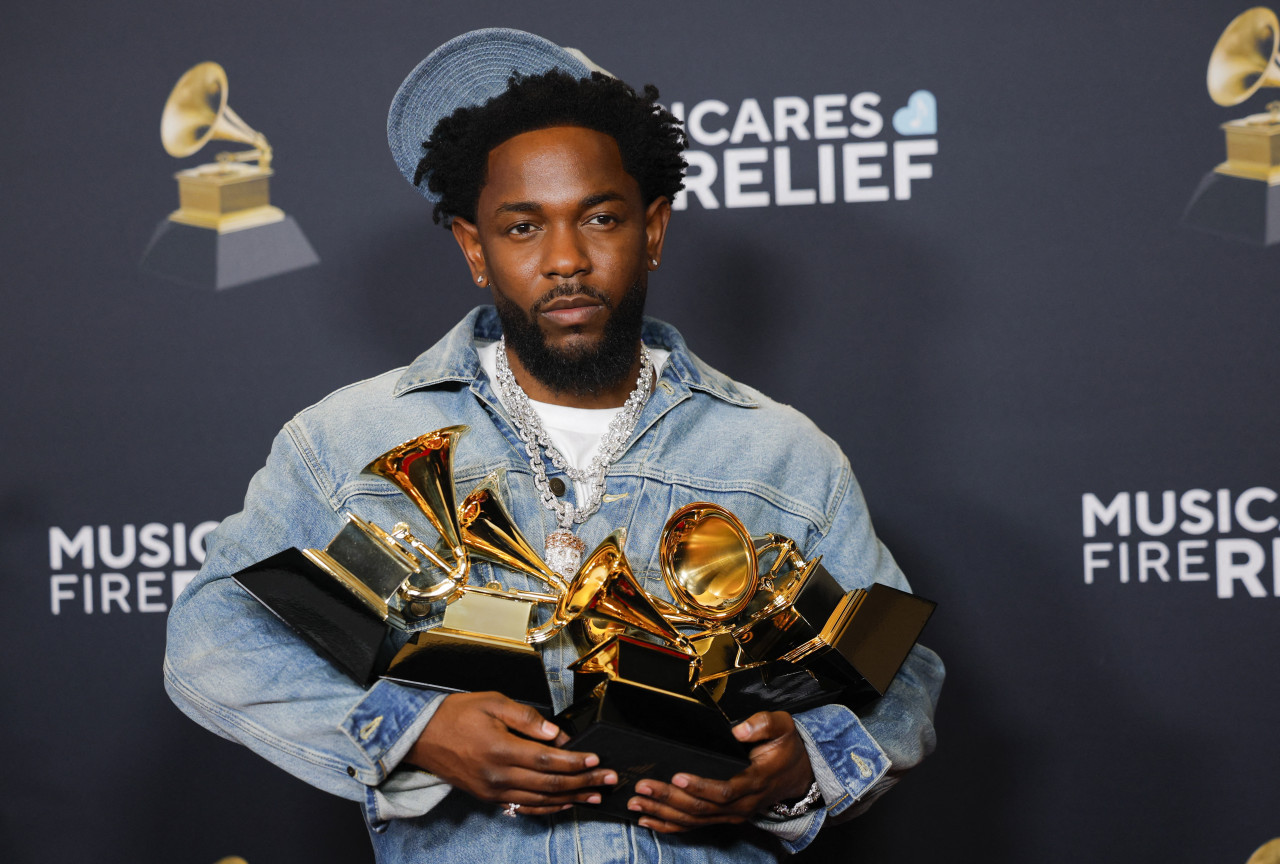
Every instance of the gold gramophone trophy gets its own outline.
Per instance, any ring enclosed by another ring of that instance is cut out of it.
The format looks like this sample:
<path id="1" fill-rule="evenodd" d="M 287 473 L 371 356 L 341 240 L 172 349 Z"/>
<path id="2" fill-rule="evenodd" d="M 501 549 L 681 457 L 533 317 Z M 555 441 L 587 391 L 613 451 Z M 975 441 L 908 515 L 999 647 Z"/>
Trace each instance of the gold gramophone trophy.
<path id="1" fill-rule="evenodd" d="M 344 672 L 365 687 L 384 673 L 404 638 L 394 634 L 407 632 L 431 612 L 432 604 L 457 595 L 468 576 L 470 560 L 463 548 L 453 506 L 452 455 L 467 427 L 457 426 L 436 430 L 395 448 L 370 464 L 364 472 L 391 479 L 418 505 L 447 548 L 440 552 L 417 539 L 402 522 L 388 532 L 354 514 L 346 514 L 344 526 L 324 549 L 289 549 L 242 569 L 233 577 L 247 591 Z"/>
<path id="2" fill-rule="evenodd" d="M 161 120 L 161 141 L 167 153 L 178 159 L 194 155 L 214 140 L 248 144 L 250 149 L 219 152 L 214 161 L 176 172 L 180 207 L 161 223 L 144 256 L 143 269 L 183 282 L 226 288 L 315 264 L 319 259 L 294 220 L 270 203 L 269 179 L 272 175 L 272 149 L 264 135 L 244 122 L 229 106 L 227 75 L 219 63 L 203 62 L 189 69 L 177 82 L 165 104 Z"/>
<path id="3" fill-rule="evenodd" d="M 1267 111 L 1223 122 L 1227 158 L 1203 178 L 1182 218 L 1189 227 L 1266 246 L 1280 241 L 1280 100 L 1267 103 Z M 1253 7 L 1233 19 L 1217 41 L 1208 64 L 1206 83 L 1213 102 L 1225 107 L 1241 104 L 1265 88 L 1280 86 L 1280 19 L 1266 7 Z"/>
<path id="4" fill-rule="evenodd" d="M 440 538 L 436 547 L 420 540 L 403 521 L 388 531 L 351 513 L 345 525 L 324 549 L 291 549 L 242 570 L 234 576 L 241 585 L 352 678 L 366 686 L 379 676 L 407 684 L 450 690 L 498 689 L 515 699 L 550 710 L 551 698 L 540 656 L 533 646 L 552 637 L 572 621 L 565 608 L 566 585 L 532 550 L 496 496 L 499 478 L 492 474 L 457 507 L 452 469 L 454 450 L 468 427 L 454 426 L 433 431 L 392 448 L 367 465 L 363 473 L 389 480 L 414 503 Z M 468 584 L 473 555 L 546 582 L 551 594 L 504 588 L 495 582 L 482 586 Z M 441 627 L 408 635 L 442 603 L 446 604 Z M 554 610 L 545 624 L 530 624 L 535 605 L 548 603 Z"/>
<path id="5" fill-rule="evenodd" d="M 626 809 L 637 781 L 646 777 L 666 779 L 681 771 L 712 779 L 729 779 L 749 765 L 745 747 L 734 738 L 730 720 L 697 681 L 702 660 L 695 646 L 659 608 L 668 605 L 648 595 L 637 581 L 623 551 L 626 529 L 617 529 L 587 556 L 566 593 L 565 617 L 573 621 L 596 620 L 596 632 L 608 634 L 569 667 L 575 672 L 575 702 L 554 719 L 571 737 L 565 748 L 597 753 L 602 765 L 618 772 L 618 785 L 601 791 L 602 802 L 588 809 L 631 820 L 640 815 Z"/>
<path id="6" fill-rule="evenodd" d="M 700 501 L 677 510 L 664 528 L 660 550 L 661 570 L 678 609 L 668 616 L 686 626 L 702 625 L 702 630 L 690 637 L 703 659 L 698 679 L 729 717 L 738 721 L 760 710 L 799 710 L 835 700 L 856 708 L 884 693 L 934 610 L 934 602 L 881 584 L 845 592 L 821 564 L 821 557 L 805 561 L 792 539 L 772 533 L 753 538 L 737 518 L 721 506 Z M 764 560 L 773 561 L 760 575 Z"/>

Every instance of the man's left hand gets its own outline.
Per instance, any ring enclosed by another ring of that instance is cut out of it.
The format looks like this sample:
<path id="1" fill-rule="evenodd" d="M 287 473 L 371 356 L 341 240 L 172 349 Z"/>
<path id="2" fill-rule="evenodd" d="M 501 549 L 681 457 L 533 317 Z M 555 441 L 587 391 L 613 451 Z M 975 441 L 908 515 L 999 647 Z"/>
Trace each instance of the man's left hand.
<path id="1" fill-rule="evenodd" d="M 733 728 L 734 735 L 741 742 L 751 744 L 750 766 L 741 773 L 727 780 L 711 780 L 684 773 L 676 774 L 668 784 L 647 778 L 639 781 L 628 805 L 631 810 L 646 814 L 639 820 L 639 825 L 664 833 L 673 833 L 711 824 L 744 822 L 780 801 L 803 797 L 813 783 L 813 773 L 806 750 L 789 712 L 758 712 Z"/>

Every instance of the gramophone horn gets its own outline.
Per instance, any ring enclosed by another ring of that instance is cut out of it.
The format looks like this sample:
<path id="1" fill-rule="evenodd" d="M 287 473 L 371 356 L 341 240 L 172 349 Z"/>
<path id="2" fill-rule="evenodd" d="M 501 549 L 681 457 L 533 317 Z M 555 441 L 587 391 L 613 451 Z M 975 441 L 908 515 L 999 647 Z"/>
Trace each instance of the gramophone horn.
<path id="1" fill-rule="evenodd" d="M 1272 11 L 1264 7 L 1255 7 L 1244 12 L 1231 21 L 1218 40 L 1211 55 L 1207 72 L 1207 85 L 1210 96 L 1218 105 L 1229 106 L 1243 102 L 1263 87 L 1280 86 L 1280 21 Z"/>
<path id="2" fill-rule="evenodd" d="M 453 560 L 447 562 L 433 549 L 403 530 L 393 531 L 393 536 L 403 539 L 445 572 L 448 579 L 426 592 L 420 599 L 436 599 L 465 583 L 469 567 L 469 557 L 461 539 L 452 469 L 452 455 L 459 438 L 469 429 L 460 425 L 442 428 L 418 437 L 393 448 L 372 461 L 362 472 L 382 477 L 392 482 L 418 506 L 443 540 Z"/>
<path id="3" fill-rule="evenodd" d="M 242 120 L 227 104 L 228 83 L 226 73 L 218 63 L 206 62 L 194 66 L 181 76 L 165 104 L 161 122 L 161 141 L 169 155 L 180 158 L 195 154 L 211 140 L 229 140 L 247 144 L 256 149 L 247 153 L 231 155 L 234 160 L 256 159 L 262 168 L 269 168 L 272 151 L 265 137 Z"/>
<path id="4" fill-rule="evenodd" d="M 584 561 L 550 620 L 543 628 L 553 633 L 567 624 L 585 617 L 614 623 L 640 631 L 678 648 L 693 657 L 697 657 L 697 651 L 691 643 L 658 609 L 636 579 L 622 548 L 627 533 L 621 528 L 611 533 Z"/>
<path id="5" fill-rule="evenodd" d="M 495 471 L 487 476 L 464 500 L 459 509 L 459 522 L 463 543 L 473 556 L 541 580 L 559 594 L 563 594 L 567 587 L 562 578 L 551 569 L 527 541 L 504 506 L 498 494 L 502 471 Z"/>
<path id="6" fill-rule="evenodd" d="M 659 553 L 661 571 L 678 608 L 689 615 L 704 621 L 716 622 L 734 617 L 746 607 L 756 593 L 758 578 L 758 562 L 755 544 L 744 526 L 731 512 L 716 504 L 697 502 L 681 508 L 672 515 L 663 530 Z"/>

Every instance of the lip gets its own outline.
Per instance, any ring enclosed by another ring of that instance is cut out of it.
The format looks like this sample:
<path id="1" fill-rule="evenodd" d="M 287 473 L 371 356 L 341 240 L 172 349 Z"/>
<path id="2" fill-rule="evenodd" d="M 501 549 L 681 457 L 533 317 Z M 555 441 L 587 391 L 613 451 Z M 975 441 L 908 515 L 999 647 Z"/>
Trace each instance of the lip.
<path id="1" fill-rule="evenodd" d="M 539 315 L 562 327 L 580 326 L 589 322 L 605 308 L 598 300 L 586 295 L 572 295 L 558 298 L 548 303 L 539 313 Z"/>

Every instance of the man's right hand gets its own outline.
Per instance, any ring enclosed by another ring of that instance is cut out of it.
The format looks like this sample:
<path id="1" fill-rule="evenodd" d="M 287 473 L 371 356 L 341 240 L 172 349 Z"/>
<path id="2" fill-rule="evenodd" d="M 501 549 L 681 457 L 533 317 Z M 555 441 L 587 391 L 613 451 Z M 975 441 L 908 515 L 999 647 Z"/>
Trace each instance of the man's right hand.
<path id="1" fill-rule="evenodd" d="M 494 692 L 452 694 L 444 698 L 405 760 L 426 770 L 481 800 L 519 804 L 521 814 L 539 815 L 557 812 L 577 803 L 600 803 L 600 794 L 591 788 L 617 784 L 616 772 L 600 768 L 597 755 L 558 749 L 569 737 L 532 708 Z"/>

